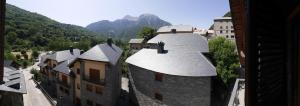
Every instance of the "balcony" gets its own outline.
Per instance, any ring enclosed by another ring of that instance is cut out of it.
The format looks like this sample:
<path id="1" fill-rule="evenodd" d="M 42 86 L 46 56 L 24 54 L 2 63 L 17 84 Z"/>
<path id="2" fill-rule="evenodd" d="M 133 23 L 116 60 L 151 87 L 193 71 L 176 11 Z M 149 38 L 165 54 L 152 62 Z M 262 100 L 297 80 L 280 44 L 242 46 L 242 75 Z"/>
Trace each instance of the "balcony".
<path id="1" fill-rule="evenodd" d="M 57 80 L 57 83 L 64 86 L 65 87 L 70 88 L 70 85 L 66 82 L 60 81 L 62 80 Z"/>
<path id="2" fill-rule="evenodd" d="M 88 82 L 100 85 L 104 86 L 105 84 L 105 80 L 103 79 L 98 80 L 94 79 L 92 79 L 84 77 L 83 80 Z"/>

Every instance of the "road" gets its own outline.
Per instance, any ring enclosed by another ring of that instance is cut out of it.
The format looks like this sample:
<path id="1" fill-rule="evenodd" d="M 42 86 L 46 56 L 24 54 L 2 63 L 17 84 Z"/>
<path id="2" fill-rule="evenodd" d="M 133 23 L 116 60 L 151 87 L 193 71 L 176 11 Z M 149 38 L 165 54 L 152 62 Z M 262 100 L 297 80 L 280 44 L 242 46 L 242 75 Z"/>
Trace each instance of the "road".
<path id="1" fill-rule="evenodd" d="M 33 75 L 30 72 L 31 69 L 34 68 L 38 68 L 37 64 L 39 63 L 37 61 L 34 65 L 22 70 L 25 77 L 26 86 L 27 90 L 27 94 L 24 94 L 23 96 L 24 102 L 24 106 L 52 106 L 51 104 L 46 97 L 42 92 L 37 86 L 32 79 L 31 79 Z M 44 54 L 43 52 L 39 57 L 40 59 L 40 56 Z"/>

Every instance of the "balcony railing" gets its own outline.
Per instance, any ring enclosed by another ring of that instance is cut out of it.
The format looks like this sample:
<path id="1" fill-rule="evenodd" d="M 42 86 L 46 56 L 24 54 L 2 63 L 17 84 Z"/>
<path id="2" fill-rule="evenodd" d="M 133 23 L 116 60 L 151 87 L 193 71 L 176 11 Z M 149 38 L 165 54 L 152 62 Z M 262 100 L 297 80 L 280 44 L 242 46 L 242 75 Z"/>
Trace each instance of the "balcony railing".
<path id="1" fill-rule="evenodd" d="M 69 84 L 60 80 L 57 80 L 57 83 L 66 87 L 69 88 L 71 86 Z"/>
<path id="2" fill-rule="evenodd" d="M 100 85 L 103 85 L 104 87 L 105 83 L 105 80 L 103 79 L 98 80 L 87 78 L 86 77 L 82 79 L 88 82 Z"/>

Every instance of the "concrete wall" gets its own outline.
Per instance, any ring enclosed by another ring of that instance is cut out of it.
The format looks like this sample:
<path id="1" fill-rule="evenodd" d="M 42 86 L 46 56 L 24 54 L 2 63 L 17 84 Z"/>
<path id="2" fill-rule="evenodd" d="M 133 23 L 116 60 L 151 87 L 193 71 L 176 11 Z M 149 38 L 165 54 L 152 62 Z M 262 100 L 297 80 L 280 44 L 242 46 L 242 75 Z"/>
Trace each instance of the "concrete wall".
<path id="1" fill-rule="evenodd" d="M 192 77 L 176 76 L 163 74 L 163 80 L 162 82 L 158 81 L 155 80 L 155 72 L 141 68 L 131 65 L 129 66 L 130 70 L 136 89 L 138 90 L 145 95 L 152 98 L 153 99 L 155 99 L 154 93 L 160 93 L 163 97 L 162 103 L 167 105 L 174 106 L 210 106 L 211 77 Z M 138 105 L 143 106 L 142 102 Z"/>
<path id="2" fill-rule="evenodd" d="M 213 28 L 215 32 L 215 36 L 222 36 L 228 39 L 234 40 L 235 38 L 234 30 L 232 22 L 230 19 L 225 19 L 227 20 L 214 20 L 214 26 Z M 222 32 L 222 33 L 220 32 L 221 30 Z M 222 29 L 221 27 L 222 25 Z"/>

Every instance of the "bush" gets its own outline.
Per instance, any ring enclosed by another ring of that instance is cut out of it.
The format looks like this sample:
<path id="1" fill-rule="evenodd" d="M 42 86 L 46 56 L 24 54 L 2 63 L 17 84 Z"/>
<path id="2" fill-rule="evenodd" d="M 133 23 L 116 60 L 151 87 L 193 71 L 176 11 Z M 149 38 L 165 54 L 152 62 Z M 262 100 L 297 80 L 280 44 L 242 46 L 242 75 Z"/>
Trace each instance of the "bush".
<path id="1" fill-rule="evenodd" d="M 41 75 L 37 70 L 33 68 L 34 69 L 31 69 L 30 73 L 33 74 L 33 78 L 37 81 L 41 81 Z"/>
<path id="2" fill-rule="evenodd" d="M 16 57 L 18 60 L 21 59 L 21 55 L 19 54 L 17 54 Z"/>
<path id="3" fill-rule="evenodd" d="M 23 55 L 27 53 L 26 52 L 25 50 L 21 50 L 21 54 Z"/>
<path id="4" fill-rule="evenodd" d="M 38 58 L 39 54 L 37 50 L 33 50 L 32 55 L 33 58 L 36 59 Z"/>
<path id="5" fill-rule="evenodd" d="M 23 61 L 22 66 L 23 64 L 23 68 L 27 68 L 28 64 L 29 64 L 28 61 Z"/>
<path id="6" fill-rule="evenodd" d="M 24 59 L 28 60 L 28 56 L 25 52 L 25 54 L 23 54 Z"/>

